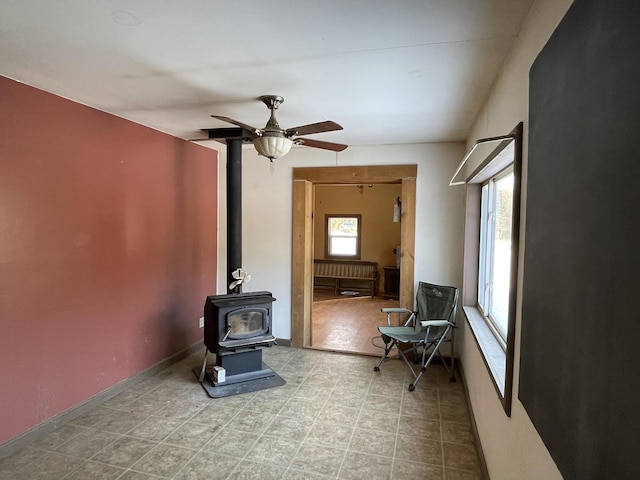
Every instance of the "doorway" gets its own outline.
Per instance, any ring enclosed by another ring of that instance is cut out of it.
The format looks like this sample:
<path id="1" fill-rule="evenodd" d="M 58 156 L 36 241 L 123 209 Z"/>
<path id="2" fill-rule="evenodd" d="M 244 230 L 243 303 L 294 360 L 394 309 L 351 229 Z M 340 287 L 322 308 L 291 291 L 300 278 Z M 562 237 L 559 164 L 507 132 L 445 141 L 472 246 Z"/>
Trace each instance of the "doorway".
<path id="1" fill-rule="evenodd" d="M 399 217 L 394 217 L 394 208 L 401 194 L 401 182 L 394 183 L 358 184 L 314 184 L 314 243 L 314 266 L 320 260 L 322 268 L 340 267 L 347 269 L 345 261 L 352 262 L 354 269 L 361 268 L 376 274 L 374 282 L 344 279 L 337 285 L 333 278 L 314 279 L 311 324 L 311 348 L 320 350 L 344 352 L 378 356 L 382 354 L 384 344 L 377 329 L 385 320 L 380 308 L 398 307 L 397 293 L 399 285 L 385 277 L 385 273 L 395 268 L 397 260 L 395 250 L 399 251 L 401 223 Z M 357 228 L 344 228 L 342 223 L 335 223 L 335 218 L 355 220 Z M 329 238 L 328 224 L 338 225 L 339 241 Z M 343 254 L 352 254 L 354 258 L 337 258 L 333 256 L 336 248 Z M 399 281 L 397 274 L 394 280 Z M 357 275 L 364 274 L 360 270 Z"/>
<path id="2" fill-rule="evenodd" d="M 313 295 L 313 252 L 314 185 L 331 184 L 354 184 L 398 183 L 402 185 L 400 198 L 402 203 L 401 228 L 401 243 L 403 249 L 400 261 L 400 277 L 399 306 L 409 308 L 413 307 L 414 284 L 415 210 L 417 165 L 388 165 L 384 166 L 314 167 L 293 168 L 292 282 L 291 343 L 293 347 L 311 347 L 311 326 Z"/>

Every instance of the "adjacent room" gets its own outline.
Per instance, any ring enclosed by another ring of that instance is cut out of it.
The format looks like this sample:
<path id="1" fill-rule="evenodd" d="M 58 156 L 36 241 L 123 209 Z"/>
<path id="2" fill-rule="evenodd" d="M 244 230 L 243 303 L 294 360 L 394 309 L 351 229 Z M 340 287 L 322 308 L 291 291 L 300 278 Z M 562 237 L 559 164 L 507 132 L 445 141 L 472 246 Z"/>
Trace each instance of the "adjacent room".
<path id="1" fill-rule="evenodd" d="M 637 367 L 638 250 L 637 133 L 640 108 L 640 3 L 629 0 L 427 0 L 320 2 L 121 1 L 92 2 L 31 0 L 3 3 L 0 32 L 0 477 L 10 479 L 360 479 L 628 479 L 637 477 L 634 442 L 640 431 L 634 408 L 640 401 Z M 388 324 L 382 309 L 414 309 L 424 283 L 455 293 L 453 316 L 418 321 L 415 330 L 447 325 L 442 353 L 415 379 L 422 347 L 412 350 L 406 363 L 395 348 L 378 364 L 388 341 L 377 328 Z M 209 299 L 234 302 L 249 295 L 262 300 L 240 323 L 261 322 L 253 339 L 221 322 L 211 334 Z M 246 388 L 254 371 L 279 381 Z M 227 389 L 215 398 L 208 387 Z"/>
<path id="2" fill-rule="evenodd" d="M 399 306 L 399 267 L 401 239 L 399 207 L 402 184 L 332 185 L 317 184 L 315 188 L 314 223 L 314 281 L 311 335 L 311 347 L 324 350 L 341 351 L 380 356 L 384 346 L 376 327 L 386 320 L 381 314 L 381 308 Z M 343 272 L 337 272 L 338 265 L 349 269 Z"/>

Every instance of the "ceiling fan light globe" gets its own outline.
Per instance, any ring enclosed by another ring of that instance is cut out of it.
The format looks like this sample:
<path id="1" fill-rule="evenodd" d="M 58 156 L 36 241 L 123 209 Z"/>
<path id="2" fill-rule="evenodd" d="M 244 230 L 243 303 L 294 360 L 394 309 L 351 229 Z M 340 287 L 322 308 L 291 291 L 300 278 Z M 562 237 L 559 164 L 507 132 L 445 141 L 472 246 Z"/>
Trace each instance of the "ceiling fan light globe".
<path id="1" fill-rule="evenodd" d="M 273 160 L 281 157 L 287 154 L 292 147 L 293 141 L 290 139 L 283 136 L 272 136 L 262 135 L 254 139 L 253 142 L 256 149 L 259 154 Z"/>

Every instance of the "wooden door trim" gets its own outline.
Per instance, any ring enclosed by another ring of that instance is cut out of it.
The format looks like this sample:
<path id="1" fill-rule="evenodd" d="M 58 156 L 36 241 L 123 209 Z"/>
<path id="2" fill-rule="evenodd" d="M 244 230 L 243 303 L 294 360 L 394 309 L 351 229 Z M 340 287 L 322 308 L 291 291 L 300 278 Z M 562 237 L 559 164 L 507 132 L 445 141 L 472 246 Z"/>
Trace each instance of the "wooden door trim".
<path id="1" fill-rule="evenodd" d="M 313 293 L 313 229 L 314 185 L 319 184 L 401 183 L 402 216 L 401 221 L 401 255 L 400 306 L 413 309 L 414 283 L 415 214 L 417 165 L 383 165 L 377 166 L 324 167 L 305 167 L 293 168 L 292 257 L 291 313 L 291 346 L 299 348 L 311 346 L 311 312 Z"/>

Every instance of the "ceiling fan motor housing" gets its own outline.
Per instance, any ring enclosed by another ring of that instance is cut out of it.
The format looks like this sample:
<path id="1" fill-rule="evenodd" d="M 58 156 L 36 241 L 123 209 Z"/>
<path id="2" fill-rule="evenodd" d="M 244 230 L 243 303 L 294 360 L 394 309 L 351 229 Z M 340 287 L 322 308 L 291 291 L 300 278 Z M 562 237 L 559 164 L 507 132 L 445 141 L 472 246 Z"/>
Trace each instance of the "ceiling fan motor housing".
<path id="1" fill-rule="evenodd" d="M 270 117 L 266 125 L 260 134 L 254 138 L 253 142 L 256 149 L 260 155 L 268 157 L 272 161 L 285 155 L 290 151 L 293 141 L 287 137 L 286 133 L 279 125 L 275 116 L 275 109 L 284 101 L 284 97 L 273 95 L 260 96 L 260 100 L 270 109 L 271 113 Z"/>

